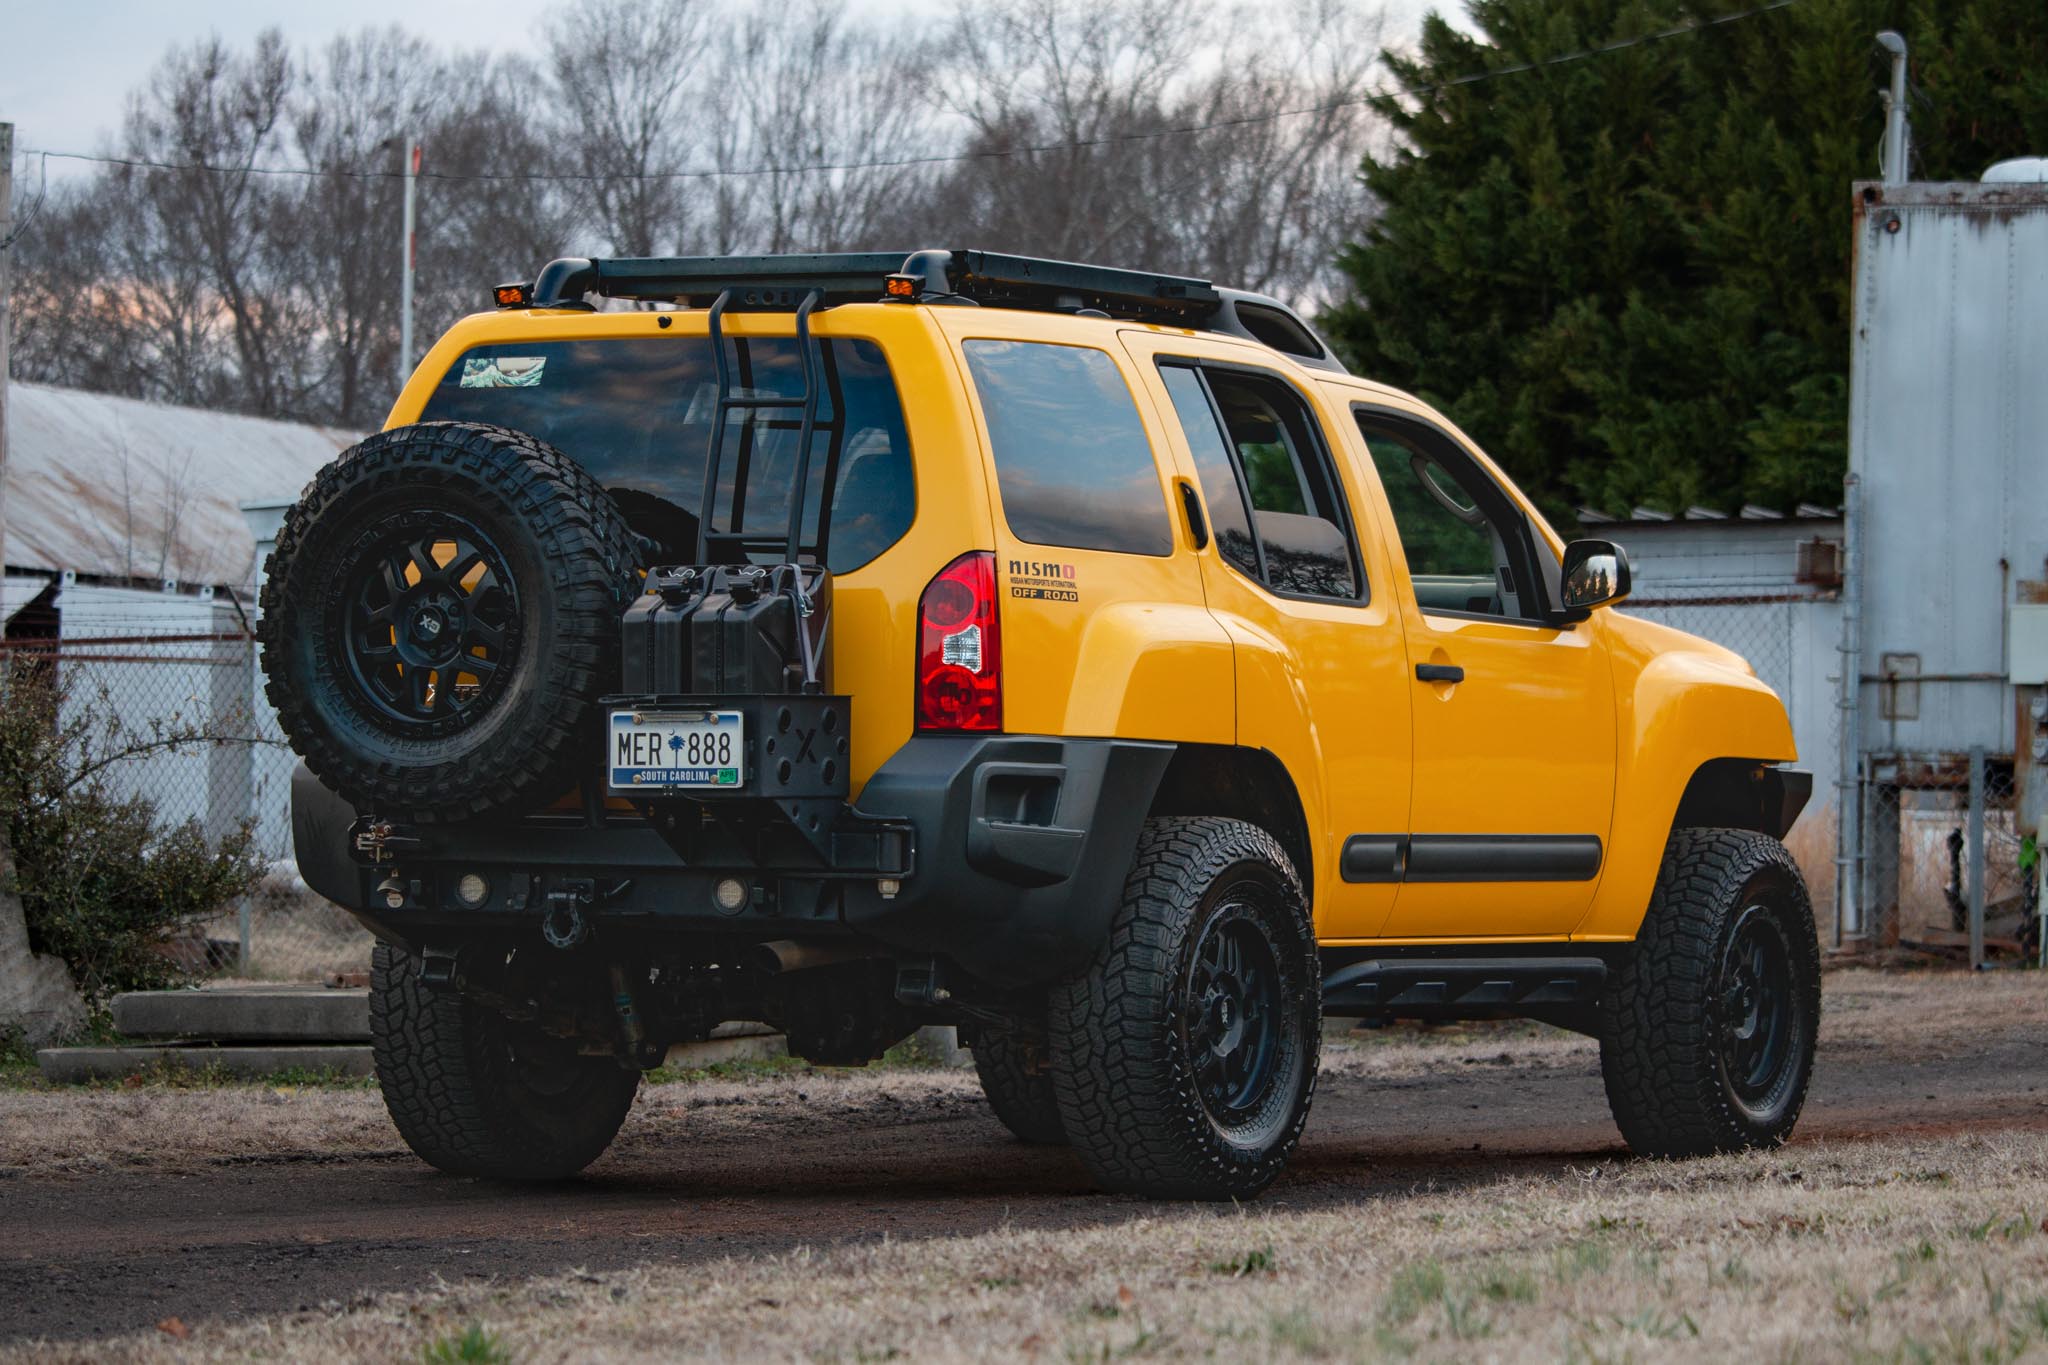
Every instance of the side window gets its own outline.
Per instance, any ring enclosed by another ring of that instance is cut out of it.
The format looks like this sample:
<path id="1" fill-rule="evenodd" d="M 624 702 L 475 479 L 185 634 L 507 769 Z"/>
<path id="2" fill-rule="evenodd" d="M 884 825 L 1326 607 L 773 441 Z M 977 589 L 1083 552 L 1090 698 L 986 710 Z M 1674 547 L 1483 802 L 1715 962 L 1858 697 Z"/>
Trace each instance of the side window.
<path id="1" fill-rule="evenodd" d="M 1468 461 L 1444 456 L 1398 424 L 1378 422 L 1361 412 L 1359 423 L 1393 514 L 1418 603 L 1424 610 L 1518 618 L 1532 614 L 1523 567 L 1526 562 L 1521 527 L 1492 481 Z"/>
<path id="2" fill-rule="evenodd" d="M 1203 378 L 1191 367 L 1166 365 L 1160 372 L 1192 451 L 1218 550 L 1225 560 L 1253 579 L 1262 579 L 1258 549 L 1252 535 L 1246 497 L 1235 462 L 1217 422 Z"/>
<path id="3" fill-rule="evenodd" d="M 1128 385 L 1108 353 L 1087 347 L 972 339 L 962 345 L 988 427 L 1005 517 L 1018 538 L 1039 544 L 1160 556 L 1172 553 L 1172 532 L 1151 445 Z"/>
<path id="4" fill-rule="evenodd" d="M 1356 601 L 1362 599 L 1362 582 L 1339 487 L 1310 411 L 1295 389 L 1275 377 L 1225 368 L 1162 363 L 1162 375 L 1193 452 L 1221 553 L 1230 564 L 1282 594 Z"/>

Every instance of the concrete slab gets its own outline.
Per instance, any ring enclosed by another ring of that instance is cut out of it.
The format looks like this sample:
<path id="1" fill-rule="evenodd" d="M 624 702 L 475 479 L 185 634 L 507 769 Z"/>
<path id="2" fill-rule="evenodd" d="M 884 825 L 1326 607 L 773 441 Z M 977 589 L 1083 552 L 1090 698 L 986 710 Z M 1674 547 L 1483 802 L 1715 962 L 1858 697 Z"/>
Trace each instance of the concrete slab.
<path id="1" fill-rule="evenodd" d="M 716 1027 L 709 1040 L 673 1045 L 666 1056 L 665 1065 L 678 1070 L 693 1070 L 726 1063 L 746 1061 L 766 1061 L 787 1055 L 786 1038 L 763 1025 L 747 1023 L 729 1023 Z"/>
<path id="2" fill-rule="evenodd" d="M 928 1025 L 920 1028 L 914 1036 L 914 1041 L 922 1054 L 945 1067 L 970 1067 L 974 1065 L 973 1052 L 959 1044 L 955 1026 Z"/>
<path id="3" fill-rule="evenodd" d="M 374 1074 L 370 1047 L 357 1045 L 255 1045 L 164 1044 L 145 1045 L 44 1048 L 35 1054 L 44 1077 L 62 1083 L 125 1077 L 162 1063 L 194 1070 L 216 1068 L 235 1077 L 266 1077 L 286 1070 L 333 1071 L 353 1077 Z M 784 1036 L 759 1025 L 737 1024 L 722 1026 L 710 1040 L 673 1046 L 666 1065 L 686 1070 L 739 1061 L 764 1061 L 787 1055 Z"/>
<path id="4" fill-rule="evenodd" d="M 215 1068 L 238 1077 L 265 1077 L 287 1070 L 330 1071 L 351 1076 L 366 1076 L 373 1072 L 371 1049 L 366 1046 L 301 1045 L 245 1046 L 148 1046 L 43 1048 L 36 1053 L 37 1063 L 45 1078 L 59 1083 L 125 1077 L 161 1063 L 193 1070 Z"/>
<path id="5" fill-rule="evenodd" d="M 272 1041 L 348 1043 L 369 1040 L 368 990 L 330 989 L 318 986 L 240 986 L 210 989 L 133 992 L 116 996 L 111 1007 L 114 1027 L 127 1037 L 155 1039 L 205 1039 L 225 1042 Z"/>

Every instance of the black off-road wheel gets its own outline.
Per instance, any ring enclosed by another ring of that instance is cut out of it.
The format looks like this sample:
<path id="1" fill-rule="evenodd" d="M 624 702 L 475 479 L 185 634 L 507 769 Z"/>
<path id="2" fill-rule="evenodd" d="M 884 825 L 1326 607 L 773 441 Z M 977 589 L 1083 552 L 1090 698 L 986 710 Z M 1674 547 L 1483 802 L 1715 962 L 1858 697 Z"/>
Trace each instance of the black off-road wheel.
<path id="1" fill-rule="evenodd" d="M 1610 976 L 1602 1005 L 1601 1067 L 1613 1116 L 1631 1150 L 1643 1156 L 1685 1157 L 1779 1145 L 1789 1136 L 1803 1106 L 1812 1073 L 1820 1013 L 1819 952 L 1811 908 L 1800 871 L 1780 842 L 1758 832 L 1726 829 L 1680 829 L 1667 846 L 1645 921 L 1622 969 Z"/>
<path id="2" fill-rule="evenodd" d="M 1111 932 L 1088 970 L 1052 990 L 1049 1021 L 1054 1083 L 1066 1136 L 1097 1181 L 1108 1189 L 1159 1198 L 1232 1199 L 1254 1196 L 1277 1177 L 1301 1137 L 1315 1084 L 1320 1043 L 1320 973 L 1313 928 L 1300 881 L 1284 851 L 1267 832 L 1239 820 L 1178 816 L 1147 821 Z"/>
<path id="3" fill-rule="evenodd" d="M 561 452 L 518 431 L 476 424 L 433 421 L 382 433 L 357 445 L 317 475 L 286 519 L 268 566 L 260 628 L 268 695 L 284 730 L 316 776 L 359 807 L 403 822 L 434 823 L 536 804 L 565 790 L 578 760 L 596 766 L 596 698 L 613 689 L 620 616 L 637 589 L 635 543 L 616 505 L 588 474 Z"/>
<path id="4" fill-rule="evenodd" d="M 601 1155 L 616 1135 L 635 1097 L 641 1076 L 608 1057 L 580 1055 L 575 1042 L 546 1036 L 468 1000 L 431 990 L 418 980 L 418 961 L 401 948 L 381 941 L 374 950 L 370 1003 L 374 1067 L 392 1120 L 409 1147 L 426 1162 L 449 1174 L 515 1181 L 544 1181 L 572 1177 Z"/>
<path id="5" fill-rule="evenodd" d="M 1067 1144 L 1045 1043 L 1012 1031 L 988 1029 L 978 1035 L 972 1048 L 976 1071 L 989 1104 L 998 1119 L 1018 1140 L 1031 1145 L 1062 1146 Z"/>

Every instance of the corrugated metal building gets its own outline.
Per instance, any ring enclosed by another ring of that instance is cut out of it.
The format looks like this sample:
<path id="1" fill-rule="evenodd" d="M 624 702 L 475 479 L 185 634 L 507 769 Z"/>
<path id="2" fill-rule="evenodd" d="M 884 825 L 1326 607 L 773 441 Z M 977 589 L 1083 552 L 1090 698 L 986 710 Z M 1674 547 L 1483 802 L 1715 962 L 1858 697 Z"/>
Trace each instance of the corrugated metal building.
<path id="1" fill-rule="evenodd" d="M 72 572 L 82 579 L 246 586 L 254 580 L 254 542 L 238 504 L 258 497 L 294 498 L 312 474 L 360 436 L 343 430 L 218 413 L 18 381 L 10 386 L 8 404 L 8 522 L 0 560 L 11 574 Z"/>
<path id="2" fill-rule="evenodd" d="M 2025 870 L 2025 840 L 2038 824 L 2047 782 L 2048 730 L 2028 710 L 2046 680 L 2014 668 L 2048 647 L 2048 449 L 2048 184 L 1915 183 L 1858 185 L 1853 190 L 1855 259 L 1849 497 L 1852 587 L 1845 604 L 1858 677 L 1849 700 L 1855 743 L 1839 781 L 1860 794 L 1861 828 L 1847 831 L 1841 857 L 1859 873 L 1843 908 L 1851 930 L 1883 938 L 1912 924 L 1928 884 L 1948 888 L 1956 933 L 1964 916 L 1956 891 L 1994 918 L 2032 916 L 2038 880 Z M 1930 838 L 1954 839 L 1949 852 L 1917 846 Z"/>
<path id="3" fill-rule="evenodd" d="M 0 639 L 9 654 L 48 661 L 65 691 L 63 721 L 86 713 L 136 739 L 182 723 L 237 737 L 233 743 L 157 751 L 110 770 L 114 791 L 148 797 L 168 821 L 196 819 L 216 834 L 255 817 L 263 854 L 286 854 L 284 803 L 290 764 L 261 698 L 248 626 L 256 544 L 239 504 L 250 499 L 293 500 L 312 474 L 357 437 L 335 429 L 221 414 L 27 383 L 9 389 L 7 519 L 0 593 Z"/>

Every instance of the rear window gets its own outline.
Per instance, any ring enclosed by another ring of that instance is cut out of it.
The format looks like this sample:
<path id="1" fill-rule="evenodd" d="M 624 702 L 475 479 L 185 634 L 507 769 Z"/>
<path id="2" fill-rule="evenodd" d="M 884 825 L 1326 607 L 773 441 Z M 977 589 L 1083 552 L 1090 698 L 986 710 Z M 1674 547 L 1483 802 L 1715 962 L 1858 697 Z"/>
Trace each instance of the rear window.
<path id="1" fill-rule="evenodd" d="M 1012 532 L 1025 541 L 1056 546 L 1159 556 L 1172 552 L 1171 529 L 1149 439 L 1128 386 L 1109 354 L 1094 348 L 975 339 L 962 345 L 987 423 L 1005 515 Z"/>
<path id="2" fill-rule="evenodd" d="M 647 337 L 502 344 L 471 349 L 451 366 L 430 397 L 420 418 L 494 423 L 527 432 L 575 458 L 617 500 L 634 529 L 657 542 L 659 561 L 694 560 L 705 464 L 718 390 L 708 337 Z M 916 513 L 913 471 L 901 404 L 883 352 L 870 340 L 834 338 L 820 340 L 823 382 L 805 492 L 801 539 L 807 556 L 842 574 L 868 563 L 907 533 Z M 790 407 L 730 411 L 715 498 L 716 529 L 779 539 L 786 533 L 796 472 L 802 410 Z M 794 338 L 727 339 L 736 397 L 801 397 L 804 386 Z M 779 561 L 781 549 L 748 549 L 756 561 Z"/>

